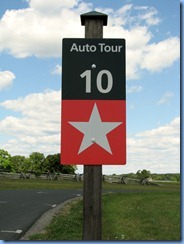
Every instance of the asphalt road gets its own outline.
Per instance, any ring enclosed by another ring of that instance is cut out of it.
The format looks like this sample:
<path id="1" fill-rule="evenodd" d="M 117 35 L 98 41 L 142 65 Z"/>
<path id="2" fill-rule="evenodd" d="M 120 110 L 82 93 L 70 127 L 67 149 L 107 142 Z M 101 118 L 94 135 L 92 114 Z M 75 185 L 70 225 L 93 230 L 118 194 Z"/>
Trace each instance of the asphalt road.
<path id="1" fill-rule="evenodd" d="M 82 194 L 82 190 L 77 190 L 1 190 L 0 193 L 0 240 L 19 240 L 20 238 L 34 223 L 43 213 L 55 207 L 59 204 L 65 201 L 73 198 Z"/>

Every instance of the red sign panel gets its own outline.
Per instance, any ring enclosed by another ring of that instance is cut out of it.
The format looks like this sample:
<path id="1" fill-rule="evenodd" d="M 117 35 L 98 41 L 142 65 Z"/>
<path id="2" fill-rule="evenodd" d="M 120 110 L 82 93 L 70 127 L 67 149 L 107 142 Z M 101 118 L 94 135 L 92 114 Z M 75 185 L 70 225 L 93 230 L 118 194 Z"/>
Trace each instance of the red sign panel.
<path id="1" fill-rule="evenodd" d="M 126 111 L 125 88 L 125 43 L 124 39 L 63 39 L 63 57 L 62 92 L 62 116 L 61 139 L 61 164 L 67 164 L 100 165 L 126 164 Z"/>

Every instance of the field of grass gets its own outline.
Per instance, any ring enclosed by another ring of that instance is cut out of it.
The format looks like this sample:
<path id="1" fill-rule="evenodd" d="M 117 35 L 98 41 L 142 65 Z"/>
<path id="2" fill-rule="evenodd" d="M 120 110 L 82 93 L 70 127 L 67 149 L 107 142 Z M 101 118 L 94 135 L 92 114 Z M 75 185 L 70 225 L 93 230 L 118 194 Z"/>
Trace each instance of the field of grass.
<path id="1" fill-rule="evenodd" d="M 78 182 L 63 180 L 61 181 L 36 179 L 4 179 L 0 178 L 0 190 L 15 189 L 75 189 L 82 188 L 82 182 Z"/>
<path id="2" fill-rule="evenodd" d="M 103 206 L 102 205 L 103 213 L 103 240 L 167 240 L 180 240 L 180 184 L 165 184 L 161 186 L 151 186 L 129 185 L 111 184 L 105 183 L 103 185 L 103 189 L 115 189 L 119 191 L 118 193 L 105 194 L 102 198 Z M 34 234 L 31 238 L 31 240 L 82 240 L 83 207 L 82 200 L 78 200 L 73 203 L 69 204 L 58 214 L 53 219 L 49 226 L 46 228 L 44 233 L 40 233 Z M 63 181 L 35 181 L 19 180 L 13 185 L 17 190 L 20 186 L 25 189 L 32 189 L 37 188 L 41 189 L 45 188 L 50 189 L 77 188 L 82 187 L 82 183 Z M 4 189 L 13 182 L 6 183 L 4 181 Z M 0 184 L 3 182 L 1 179 Z"/>
<path id="3" fill-rule="evenodd" d="M 106 195 L 103 199 L 103 239 L 106 240 L 180 240 L 180 198 L 178 193 L 174 192 L 143 192 L 141 193 L 131 193 L 111 195 Z"/>
<path id="4" fill-rule="evenodd" d="M 72 181 L 66 180 L 62 180 L 56 181 L 58 180 L 53 180 L 31 179 L 8 179 L 0 178 L 0 190 L 15 189 L 78 189 L 83 187 L 83 182 Z M 162 187 L 152 185 L 146 186 L 136 185 L 132 184 L 128 185 L 119 184 L 103 183 L 103 189 L 112 190 L 116 189 L 122 191 L 126 190 L 139 191 L 178 191 L 181 184 L 177 183 L 162 183 Z"/>

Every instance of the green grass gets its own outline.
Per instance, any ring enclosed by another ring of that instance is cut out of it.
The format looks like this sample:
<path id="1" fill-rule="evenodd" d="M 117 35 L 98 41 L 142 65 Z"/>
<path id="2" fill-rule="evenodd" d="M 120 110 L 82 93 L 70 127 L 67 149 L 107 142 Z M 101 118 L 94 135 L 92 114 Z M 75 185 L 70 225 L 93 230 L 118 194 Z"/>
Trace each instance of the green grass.
<path id="1" fill-rule="evenodd" d="M 0 190 L 15 189 L 75 189 L 82 188 L 82 183 L 72 181 L 62 180 L 58 181 L 52 180 L 54 181 L 49 180 L 35 179 L 1 179 L 0 177 Z"/>
<path id="2" fill-rule="evenodd" d="M 83 182 L 81 182 L 62 180 L 57 181 L 53 180 L 31 179 L 6 179 L 0 178 L 0 190 L 13 189 L 75 189 L 82 188 L 83 186 Z M 141 191 L 170 191 L 179 191 L 179 183 L 164 183 L 162 187 L 158 186 L 151 185 L 147 186 L 135 185 L 125 185 L 119 184 L 103 183 L 103 189 L 110 190 L 114 190 L 114 189 L 122 191 L 124 190 Z"/>
<path id="3" fill-rule="evenodd" d="M 180 197 L 178 193 L 172 192 L 145 192 L 143 193 L 131 193 L 111 195 L 106 195 L 103 199 L 103 239 L 106 240 L 163 240 L 180 240 Z"/>
<path id="4" fill-rule="evenodd" d="M 180 200 L 179 185 L 177 185 L 175 190 L 171 189 L 171 191 L 168 190 L 168 186 L 162 188 L 163 191 L 158 190 L 150 191 L 122 193 L 116 193 L 103 195 L 103 240 L 171 240 L 180 240 Z M 31 240 L 82 240 L 82 200 L 80 200 L 67 206 L 59 215 L 55 216 L 49 226 L 46 228 L 45 233 L 40 234 L 36 234 L 31 237 Z"/>

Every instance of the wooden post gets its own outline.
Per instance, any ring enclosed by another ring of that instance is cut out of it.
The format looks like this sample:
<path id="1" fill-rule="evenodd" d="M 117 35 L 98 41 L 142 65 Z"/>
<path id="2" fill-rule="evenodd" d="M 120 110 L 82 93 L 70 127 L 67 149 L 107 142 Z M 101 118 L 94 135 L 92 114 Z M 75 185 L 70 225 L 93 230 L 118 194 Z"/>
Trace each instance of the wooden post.
<path id="1" fill-rule="evenodd" d="M 83 240 L 102 240 L 102 204 L 101 200 L 102 190 L 102 165 L 94 166 L 90 166 L 84 166 L 84 174 L 83 197 Z M 81 15 L 81 24 L 85 26 L 85 38 L 103 38 L 103 26 L 107 24 L 107 15 L 95 11 L 84 14 Z"/>
<path id="2" fill-rule="evenodd" d="M 84 176 L 83 203 L 83 240 L 101 240 L 102 238 L 102 210 L 101 206 L 102 176 L 101 178 L 102 172 L 102 166 L 98 165 L 100 166 L 84 166 Z"/>

